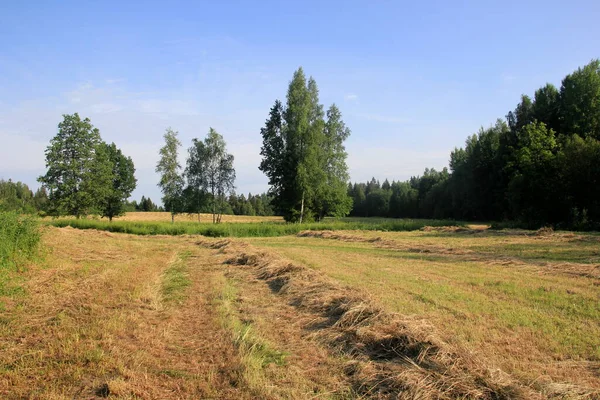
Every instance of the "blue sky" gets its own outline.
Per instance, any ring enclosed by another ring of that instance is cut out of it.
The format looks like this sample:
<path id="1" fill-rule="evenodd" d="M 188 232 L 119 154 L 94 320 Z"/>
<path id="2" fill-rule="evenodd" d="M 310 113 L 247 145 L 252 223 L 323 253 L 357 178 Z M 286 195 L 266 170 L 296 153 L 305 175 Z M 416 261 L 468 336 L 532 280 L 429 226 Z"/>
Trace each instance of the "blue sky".
<path id="1" fill-rule="evenodd" d="M 450 151 L 482 126 L 486 127 L 515 107 L 521 93 L 530 94 L 548 81 L 557 85 L 566 74 L 600 56 L 600 1 L 483 1 L 461 2 L 339 1 L 233 1 L 213 2 L 189 1 L 99 2 L 65 1 L 15 2 L 3 1 L 0 5 L 0 178 L 20 180 L 36 188 L 36 177 L 45 172 L 44 149 L 55 134 L 62 114 L 77 112 L 90 118 L 107 142 L 114 141 L 136 163 L 138 186 L 132 197 L 148 196 L 159 201 L 158 178 L 154 172 L 164 131 L 169 126 L 180 132 L 182 159 L 193 137 L 203 138 L 211 125 L 224 136 L 236 160 L 238 193 L 267 191 L 267 180 L 259 170 L 260 130 L 275 99 L 283 99 L 293 71 L 300 66 L 318 82 L 322 104 L 337 103 L 353 135 L 347 140 L 348 162 L 352 180 L 364 181 L 373 177 L 403 180 L 421 173 L 425 167 L 446 167 Z"/>

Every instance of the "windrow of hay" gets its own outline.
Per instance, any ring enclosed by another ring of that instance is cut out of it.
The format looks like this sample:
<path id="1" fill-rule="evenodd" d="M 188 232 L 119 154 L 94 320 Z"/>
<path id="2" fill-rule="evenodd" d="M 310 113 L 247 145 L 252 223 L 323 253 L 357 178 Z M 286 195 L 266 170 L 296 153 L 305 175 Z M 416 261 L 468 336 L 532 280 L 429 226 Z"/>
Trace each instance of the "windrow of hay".
<path id="1" fill-rule="evenodd" d="M 505 266 L 517 266 L 537 269 L 539 273 L 553 273 L 565 275 L 585 277 L 600 280 L 600 264 L 568 262 L 556 262 L 552 263 L 540 260 L 529 260 L 525 261 L 517 257 L 497 254 L 486 254 L 482 252 L 476 252 L 467 248 L 455 248 L 422 244 L 416 245 L 410 242 L 405 243 L 395 240 L 385 239 L 381 237 L 368 237 L 362 236 L 360 231 L 351 234 L 332 231 L 307 231 L 297 233 L 297 237 L 307 237 L 341 241 L 353 243 L 369 243 L 378 248 L 403 251 L 407 252 L 458 257 L 462 260 L 469 261 L 479 261 L 494 265 Z M 545 229 L 526 234 L 520 232 L 516 234 L 520 236 L 527 236 L 537 240 L 544 240 L 567 241 L 571 242 L 580 241 L 592 242 L 600 238 L 587 235 L 578 235 L 571 233 L 555 233 L 548 229 Z M 439 231 L 448 232 L 463 232 L 464 228 L 458 227 L 454 230 L 446 229 L 451 227 L 433 227 L 425 232 Z M 477 231 L 473 231 L 485 235 L 490 234 L 494 235 L 498 232 Z"/>
<path id="2" fill-rule="evenodd" d="M 284 297 L 291 305 L 315 315 L 315 320 L 303 328 L 314 332 L 314 338 L 348 359 L 346 373 L 353 382 L 357 392 L 366 397 L 381 398 L 436 398 L 443 399 L 466 398 L 501 399 L 526 398 L 542 398 L 550 393 L 543 394 L 513 379 L 501 371 L 492 369 L 470 352 L 441 340 L 435 333 L 435 329 L 422 319 L 408 318 L 386 311 L 364 292 L 350 289 L 305 266 L 291 263 L 272 254 L 256 250 L 248 244 L 227 240 L 218 241 L 204 240 L 197 244 L 215 249 L 228 256 L 227 264 L 251 268 L 257 278 L 265 281 L 273 292 Z"/>

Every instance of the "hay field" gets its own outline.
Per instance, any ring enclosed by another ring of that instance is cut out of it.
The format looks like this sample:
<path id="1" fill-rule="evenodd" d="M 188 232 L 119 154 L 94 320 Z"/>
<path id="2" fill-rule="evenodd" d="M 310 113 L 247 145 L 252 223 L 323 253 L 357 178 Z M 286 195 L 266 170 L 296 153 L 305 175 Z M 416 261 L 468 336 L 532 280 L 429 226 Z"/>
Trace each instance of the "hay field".
<path id="1" fill-rule="evenodd" d="M 116 221 L 147 222 L 171 222 L 171 214 L 168 212 L 127 212 L 123 216 L 113 219 Z M 274 216 L 270 217 L 258 216 L 227 215 L 222 215 L 222 223 L 255 223 L 259 222 L 272 223 L 283 223 L 284 221 L 282 217 Z M 198 214 L 178 214 L 174 217 L 176 222 L 198 222 Z M 200 214 L 200 223 L 212 223 L 212 214 Z"/>
<path id="2" fill-rule="evenodd" d="M 351 287 L 367 293 L 388 310 L 426 322 L 446 341 L 478 354 L 486 360 L 491 368 L 499 368 L 523 382 L 534 382 L 541 385 L 556 382 L 568 382 L 596 388 L 600 387 L 600 236 L 588 234 L 516 231 L 512 232 L 441 228 L 423 232 L 303 232 L 296 237 L 254 238 L 247 240 L 293 262 L 307 266 Z"/>
<path id="3" fill-rule="evenodd" d="M 443 227 L 407 232 L 345 231 L 308 231 L 289 236 L 219 239 L 193 235 L 145 236 L 45 226 L 46 257 L 7 283 L 20 289 L 0 293 L 0 397 L 44 399 L 100 398 L 131 399 L 261 398 L 272 399 L 436 398 L 441 399 L 468 398 L 499 399 L 600 398 L 600 237 L 590 234 L 511 231 L 490 231 Z"/>

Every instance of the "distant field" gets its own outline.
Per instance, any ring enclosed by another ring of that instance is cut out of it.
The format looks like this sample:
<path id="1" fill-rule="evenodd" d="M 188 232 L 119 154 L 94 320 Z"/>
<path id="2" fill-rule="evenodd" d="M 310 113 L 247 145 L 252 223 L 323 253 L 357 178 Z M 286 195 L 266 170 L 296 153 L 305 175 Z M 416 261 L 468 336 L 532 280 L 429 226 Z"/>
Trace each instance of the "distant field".
<path id="1" fill-rule="evenodd" d="M 214 225 L 209 217 L 202 218 L 200 223 L 189 220 L 170 222 L 170 217 L 168 213 L 132 213 L 111 222 L 105 219 L 91 218 L 76 219 L 64 217 L 56 219 L 46 218 L 45 222 L 50 225 L 61 227 L 69 226 L 81 229 L 93 229 L 104 230 L 112 232 L 145 235 L 202 235 L 212 237 L 264 237 L 288 235 L 296 234 L 304 230 L 353 230 L 406 231 L 417 230 L 429 226 L 437 227 L 458 225 L 457 221 L 414 219 L 357 218 L 341 219 L 328 219 L 318 222 L 300 224 L 294 223 L 285 223 L 280 217 L 261 217 L 229 216 L 224 222 Z"/>
<path id="2" fill-rule="evenodd" d="M 115 221 L 150 222 L 171 222 L 171 214 L 168 212 L 128 212 L 123 216 L 115 218 Z M 254 223 L 258 222 L 283 223 L 284 221 L 282 217 L 273 216 L 273 217 L 254 216 L 222 215 L 222 223 Z M 174 217 L 176 222 L 191 222 L 212 223 L 212 214 L 200 214 L 200 220 L 198 220 L 198 214 L 178 214 Z"/>
<path id="3" fill-rule="evenodd" d="M 532 232 L 433 232 L 307 232 L 306 237 L 248 238 L 250 243 L 323 273 L 340 282 L 367 292 L 390 310 L 431 323 L 447 341 L 457 343 L 483 356 L 490 364 L 517 376 L 524 382 L 549 379 L 600 387 L 600 245 L 600 236 L 566 233 L 536 234 Z"/>

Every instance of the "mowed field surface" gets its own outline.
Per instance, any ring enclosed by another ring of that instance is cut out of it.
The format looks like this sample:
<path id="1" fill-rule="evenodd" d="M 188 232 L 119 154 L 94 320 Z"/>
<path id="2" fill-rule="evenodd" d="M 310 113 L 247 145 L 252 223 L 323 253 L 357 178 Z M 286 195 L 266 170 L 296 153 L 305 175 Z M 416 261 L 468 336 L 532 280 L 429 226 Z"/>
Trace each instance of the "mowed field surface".
<path id="1" fill-rule="evenodd" d="M 368 295 L 391 311 L 427 321 L 446 341 L 479 354 L 491 368 L 500 368 L 526 382 L 570 382 L 600 388 L 600 236 L 567 233 L 495 232 L 439 229 L 428 232 L 306 232 L 303 237 L 253 238 L 247 240 L 295 262 L 306 265 Z"/>
<path id="2" fill-rule="evenodd" d="M 600 386 L 600 236 L 584 234 L 438 228 L 412 232 L 327 231 L 272 238 L 214 239 L 193 235 L 169 236 L 139 236 L 69 228 L 44 227 L 45 259 L 1 285 L 15 289 L 0 291 L 0 397 L 44 399 L 103 398 L 128 399 L 277 398 L 447 398 L 598 398 Z"/>

